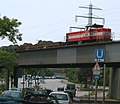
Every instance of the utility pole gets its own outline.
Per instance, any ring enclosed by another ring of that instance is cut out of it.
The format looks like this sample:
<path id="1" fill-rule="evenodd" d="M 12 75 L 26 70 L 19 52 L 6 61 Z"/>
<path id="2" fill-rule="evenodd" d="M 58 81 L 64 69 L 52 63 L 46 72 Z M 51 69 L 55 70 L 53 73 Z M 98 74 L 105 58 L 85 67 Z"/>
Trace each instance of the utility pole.
<path id="1" fill-rule="evenodd" d="M 80 17 L 84 18 L 88 18 L 88 25 L 85 27 L 87 28 L 87 26 L 89 27 L 90 27 L 94 24 L 92 24 L 92 19 L 102 19 L 103 21 L 103 26 L 105 23 L 105 19 L 104 18 L 96 17 L 93 16 L 93 9 L 96 10 L 101 10 L 103 9 L 93 7 L 92 3 L 91 2 L 89 6 L 79 6 L 79 8 L 82 8 L 89 9 L 89 11 L 88 16 L 82 16 L 76 15 L 75 18 L 75 22 L 77 22 L 77 18 Z M 70 27 L 69 31 L 71 32 L 71 28 L 81 29 L 85 29 L 84 28 L 76 27 Z M 91 33 L 90 34 L 91 36 Z"/>
<path id="2" fill-rule="evenodd" d="M 88 7 L 84 6 L 79 6 L 79 8 L 82 8 L 89 9 L 89 11 L 88 16 L 80 16 L 76 15 L 76 21 L 78 16 L 79 17 L 88 18 L 88 26 L 92 26 L 92 19 L 102 19 L 103 21 L 103 25 L 105 21 L 104 18 L 94 17 L 93 16 L 93 9 L 96 10 L 101 10 L 103 9 L 93 7 L 92 3 L 90 3 L 90 5 Z"/>

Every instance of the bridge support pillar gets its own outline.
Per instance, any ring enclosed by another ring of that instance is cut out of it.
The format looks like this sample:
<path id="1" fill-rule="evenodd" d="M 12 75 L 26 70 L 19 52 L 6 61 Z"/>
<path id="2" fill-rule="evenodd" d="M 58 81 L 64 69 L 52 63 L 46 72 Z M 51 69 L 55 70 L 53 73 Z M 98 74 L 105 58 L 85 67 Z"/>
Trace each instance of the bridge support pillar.
<path id="1" fill-rule="evenodd" d="M 111 81 L 110 88 L 110 92 L 111 98 L 120 99 L 120 68 L 113 68 L 111 71 L 110 78 L 111 76 L 110 83 Z"/>
<path id="2" fill-rule="evenodd" d="M 9 77 L 10 71 L 11 70 L 7 69 L 6 78 L 7 79 L 6 82 L 6 89 L 9 90 Z"/>
<path id="3" fill-rule="evenodd" d="M 14 87 L 16 87 L 17 89 L 18 85 L 18 77 L 19 73 L 18 75 L 19 72 L 18 67 L 15 67 L 14 70 Z"/>

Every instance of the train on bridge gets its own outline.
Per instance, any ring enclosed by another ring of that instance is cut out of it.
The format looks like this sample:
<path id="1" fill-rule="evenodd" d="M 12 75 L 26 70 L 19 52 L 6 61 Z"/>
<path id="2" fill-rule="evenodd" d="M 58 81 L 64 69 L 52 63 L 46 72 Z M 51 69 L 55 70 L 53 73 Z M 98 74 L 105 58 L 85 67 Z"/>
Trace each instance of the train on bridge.
<path id="1" fill-rule="evenodd" d="M 69 45 L 82 44 L 95 43 L 93 44 L 100 42 L 105 42 L 112 41 L 111 30 L 110 28 L 104 28 L 103 25 L 93 24 L 95 25 L 87 26 L 86 25 L 86 29 L 81 31 L 73 32 L 66 33 L 66 42 L 60 42 L 44 41 L 40 40 L 37 44 L 34 45 L 25 43 L 25 44 L 22 45 L 17 49 L 22 50 L 35 49 L 44 48 L 57 47 Z"/>
<path id="2" fill-rule="evenodd" d="M 69 45 L 82 44 L 94 43 L 93 44 L 100 42 L 104 42 L 113 41 L 111 34 L 111 29 L 109 28 L 104 28 L 104 25 L 100 25 L 95 23 L 96 24 L 92 24 L 92 18 L 97 19 L 101 19 L 105 20 L 102 18 L 94 17 L 92 16 L 93 12 L 92 14 L 92 9 L 97 9 L 98 11 L 98 8 L 93 8 L 92 6 L 94 5 L 90 4 L 89 7 L 82 7 L 85 8 L 89 9 L 89 14 L 88 12 L 89 16 L 84 18 L 88 18 L 89 23 L 88 24 L 88 25 L 84 27 L 86 28 L 81 28 L 81 30 L 74 32 L 72 32 L 66 33 L 66 42 L 59 42 L 45 41 L 39 40 L 37 44 L 32 45 L 32 43 L 24 43 L 23 45 L 17 46 L 10 46 L 6 48 L 12 48 L 19 51 L 21 50 L 25 50 L 40 49 L 46 48 L 57 47 Z M 1 48 L 5 48 L 7 47 L 3 47 Z M 83 15 L 82 17 L 84 17 Z"/>
<path id="3" fill-rule="evenodd" d="M 72 32 L 66 33 L 66 42 L 59 42 L 45 41 L 39 40 L 38 43 L 33 45 L 32 43 L 24 43 L 23 45 L 17 46 L 19 45 L 4 47 L 4 46 L 1 48 L 6 49 L 4 48 L 9 49 L 13 49 L 19 51 L 28 50 L 39 49 L 43 49 L 57 47 L 71 45 L 76 45 L 80 44 L 80 45 L 84 44 L 88 44 L 90 43 L 95 44 L 99 42 L 107 42 L 112 41 L 111 30 L 110 28 L 105 28 L 101 25 L 94 24 L 94 25 L 87 27 L 87 29 L 82 31 Z"/>

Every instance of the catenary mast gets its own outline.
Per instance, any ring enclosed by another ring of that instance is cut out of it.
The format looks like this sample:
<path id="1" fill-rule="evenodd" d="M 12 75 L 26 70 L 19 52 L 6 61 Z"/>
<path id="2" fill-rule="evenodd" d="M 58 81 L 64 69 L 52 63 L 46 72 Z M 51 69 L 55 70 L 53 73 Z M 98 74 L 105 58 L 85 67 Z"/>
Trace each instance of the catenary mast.
<path id="1" fill-rule="evenodd" d="M 76 19 L 78 17 L 88 18 L 88 26 L 92 26 L 92 19 L 102 19 L 103 21 L 103 25 L 104 23 L 104 18 L 94 17 L 93 14 L 93 9 L 96 10 L 101 10 L 103 9 L 93 7 L 92 3 L 91 2 L 89 6 L 79 6 L 79 8 L 82 8 L 89 9 L 89 11 L 88 16 L 80 16 L 76 15 Z"/>

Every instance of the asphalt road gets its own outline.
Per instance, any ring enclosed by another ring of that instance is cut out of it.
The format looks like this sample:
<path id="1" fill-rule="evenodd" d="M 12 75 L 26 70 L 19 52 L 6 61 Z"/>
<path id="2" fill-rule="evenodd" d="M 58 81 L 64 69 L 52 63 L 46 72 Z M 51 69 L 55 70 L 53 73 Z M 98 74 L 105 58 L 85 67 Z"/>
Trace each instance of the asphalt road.
<path id="1" fill-rule="evenodd" d="M 39 85 L 40 87 L 49 88 L 47 89 L 52 89 L 53 91 L 57 91 L 57 88 L 60 87 L 64 87 L 65 88 L 67 84 L 67 80 L 55 79 L 45 79 L 43 84 L 42 81 Z M 85 96 L 83 95 L 88 95 L 89 92 L 87 91 L 77 91 L 76 93 L 76 97 L 74 99 L 74 104 L 95 104 L 93 100 L 93 102 L 88 102 L 88 100 L 87 100 L 83 102 L 82 103 L 81 97 Z M 22 79 L 18 79 L 18 86 L 19 88 L 23 88 L 23 84 L 21 84 Z M 34 79 L 32 83 L 34 83 L 30 85 L 31 87 L 35 85 Z M 110 103 L 104 103 L 107 104 L 120 104 L 120 103 L 112 103 L 108 102 Z M 29 84 L 25 83 L 24 87 L 27 87 L 28 85 Z M 99 104 L 103 104 L 101 103 L 96 103 Z"/>
<path id="2" fill-rule="evenodd" d="M 64 87 L 65 88 L 67 84 L 67 80 L 57 79 L 46 79 L 45 78 L 44 83 L 40 83 L 39 86 L 43 88 L 43 87 L 46 88 L 54 90 L 52 91 L 57 91 L 57 88 L 60 87 Z M 87 94 L 88 94 L 88 91 L 77 91 L 76 94 L 77 98 L 78 98 Z M 18 80 L 18 86 L 19 88 L 23 88 L 23 84 L 21 84 L 22 79 L 20 77 Z M 35 84 L 34 79 L 32 83 L 34 83 L 29 86 L 32 86 L 30 87 L 35 86 Z M 27 87 L 28 85 L 29 84 L 25 82 L 24 87 Z"/>
<path id="3" fill-rule="evenodd" d="M 45 79 L 44 82 L 45 83 L 43 83 L 39 81 L 40 82 L 39 86 L 42 87 L 52 89 L 53 91 L 57 91 L 57 88 L 60 87 L 66 87 L 66 83 L 60 82 L 63 80 L 59 79 Z M 23 88 L 23 84 L 21 84 L 22 79 L 20 77 L 18 80 L 18 86 L 19 88 Z M 30 84 L 30 88 L 31 87 L 35 86 L 35 82 L 33 79 L 32 83 L 34 84 Z M 28 87 L 28 84 L 26 80 L 24 86 L 24 87 Z"/>
<path id="4" fill-rule="evenodd" d="M 57 88 L 60 87 L 64 87 L 65 88 L 67 84 L 67 80 L 57 79 L 46 79 L 45 78 L 44 83 L 40 83 L 39 86 L 43 88 L 43 87 L 46 88 L 54 90 L 52 91 L 57 91 Z M 79 100 L 80 101 L 80 97 L 86 95 L 84 94 L 88 94 L 88 91 L 77 91 L 76 93 L 76 97 L 74 99 L 76 102 L 77 99 L 77 104 Z M 23 88 L 23 84 L 21 84 L 22 79 L 20 77 L 18 80 L 18 86 L 19 88 Z M 32 83 L 34 84 L 30 85 L 31 87 L 34 86 L 35 82 L 34 81 L 34 79 Z M 27 87 L 28 85 L 29 84 L 25 82 L 24 87 Z M 80 103 L 80 104 L 81 104 L 82 103 Z M 75 103 L 75 104 L 76 104 L 76 103 Z"/>

